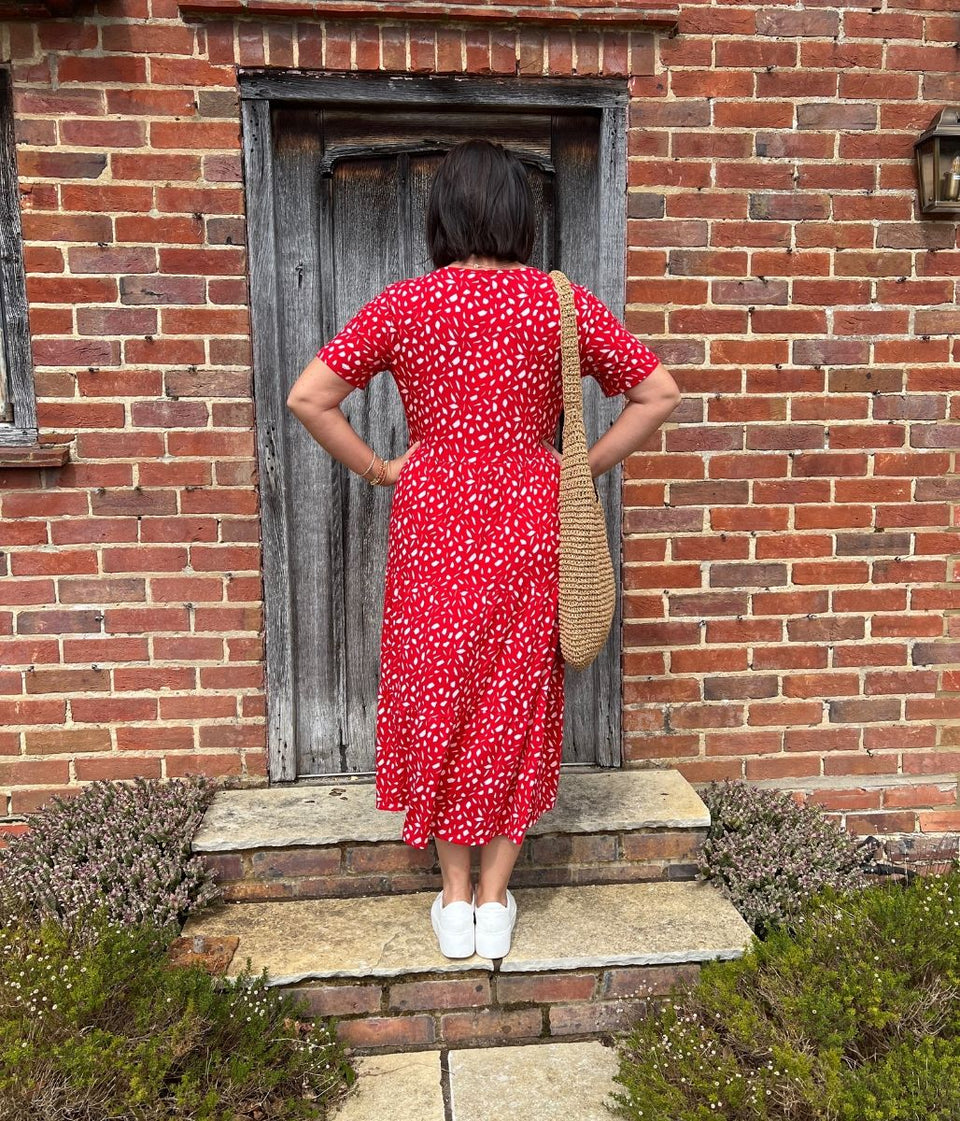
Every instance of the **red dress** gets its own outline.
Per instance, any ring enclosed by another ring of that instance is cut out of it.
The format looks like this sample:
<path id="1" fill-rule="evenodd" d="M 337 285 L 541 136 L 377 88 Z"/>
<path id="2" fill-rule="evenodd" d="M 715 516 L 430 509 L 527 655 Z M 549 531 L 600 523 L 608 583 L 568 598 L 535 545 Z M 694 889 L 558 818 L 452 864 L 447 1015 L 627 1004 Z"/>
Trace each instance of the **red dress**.
<path id="1" fill-rule="evenodd" d="M 558 618 L 558 461 L 542 442 L 553 438 L 562 406 L 559 305 L 549 274 L 534 267 L 486 269 L 448 266 L 390 284 L 363 306 L 317 355 L 351 385 L 363 389 L 377 372 L 392 371 L 405 412 L 411 442 L 422 441 L 404 464 L 392 494 L 388 536 L 376 731 L 376 808 L 405 812 L 402 841 L 426 849 L 431 836 L 462 844 L 482 844 L 501 834 L 520 844 L 529 826 L 556 802 L 562 752 L 564 663 L 560 652 Z M 594 376 L 606 397 L 621 393 L 653 372 L 659 357 L 632 335 L 590 290 L 573 282 L 583 375 Z"/>

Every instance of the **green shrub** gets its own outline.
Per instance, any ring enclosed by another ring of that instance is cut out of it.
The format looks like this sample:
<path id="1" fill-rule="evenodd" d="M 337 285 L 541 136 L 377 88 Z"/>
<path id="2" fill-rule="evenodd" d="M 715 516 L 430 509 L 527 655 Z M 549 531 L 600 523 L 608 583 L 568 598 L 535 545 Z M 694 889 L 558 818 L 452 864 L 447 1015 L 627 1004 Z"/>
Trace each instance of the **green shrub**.
<path id="1" fill-rule="evenodd" d="M 234 1121 L 247 1118 L 322 1119 L 357 1077 L 328 1021 L 301 1022 L 301 999 L 268 986 L 265 971 L 256 978 L 247 966 L 236 979 L 215 978 L 198 966 L 172 967 L 165 954 L 177 929 L 148 923 L 124 926 L 111 924 L 103 907 L 82 939 L 51 918 L 34 925 L 15 921 L 0 931 L 0 1117 L 5 1121 Z"/>
<path id="2" fill-rule="evenodd" d="M 696 1121 L 716 1117 L 736 1121 L 956 1121 L 960 1116 L 960 863 L 944 875 L 919 877 L 911 883 L 881 882 L 859 890 L 841 890 L 829 884 L 807 901 L 796 934 L 776 927 L 764 941 L 755 938 L 742 959 L 706 963 L 696 983 L 683 985 L 617 1040 L 620 1064 L 615 1079 L 624 1089 L 611 1091 L 611 1110 L 628 1121 Z"/>
<path id="3" fill-rule="evenodd" d="M 807 897 L 829 884 L 838 888 L 860 888 L 867 884 L 868 853 L 875 845 L 873 838 L 856 838 L 829 821 L 818 806 L 801 806 L 786 792 L 756 787 L 740 781 L 711 782 L 700 794 L 711 815 L 711 825 L 698 859 L 698 876 L 715 884 L 761 938 L 770 927 L 801 922 Z"/>

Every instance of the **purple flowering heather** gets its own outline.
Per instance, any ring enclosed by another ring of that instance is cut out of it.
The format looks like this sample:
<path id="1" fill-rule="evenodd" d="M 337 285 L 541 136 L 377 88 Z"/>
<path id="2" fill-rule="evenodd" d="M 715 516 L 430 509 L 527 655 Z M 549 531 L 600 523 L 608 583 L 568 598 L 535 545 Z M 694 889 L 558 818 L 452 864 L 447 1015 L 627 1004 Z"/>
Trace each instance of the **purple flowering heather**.
<path id="1" fill-rule="evenodd" d="M 97 780 L 66 799 L 56 794 L 29 821 L 31 831 L 14 839 L 0 854 L 0 920 L 13 916 L 52 917 L 68 928 L 82 924 L 91 910 L 104 909 L 109 922 L 128 925 L 150 920 L 161 926 L 182 920 L 221 894 L 210 869 L 191 849 L 191 841 L 217 786 L 203 775 L 187 779 L 162 781 L 138 777 L 131 782 Z"/>
<path id="2" fill-rule="evenodd" d="M 800 806 L 787 792 L 757 787 L 741 781 L 714 781 L 698 792 L 710 811 L 712 823 L 698 860 L 699 877 L 713 882 L 761 937 L 765 927 L 801 923 L 805 901 L 827 883 L 841 889 L 866 887 L 870 851 L 877 844 L 874 838 L 855 838 L 828 820 L 818 806 Z"/>

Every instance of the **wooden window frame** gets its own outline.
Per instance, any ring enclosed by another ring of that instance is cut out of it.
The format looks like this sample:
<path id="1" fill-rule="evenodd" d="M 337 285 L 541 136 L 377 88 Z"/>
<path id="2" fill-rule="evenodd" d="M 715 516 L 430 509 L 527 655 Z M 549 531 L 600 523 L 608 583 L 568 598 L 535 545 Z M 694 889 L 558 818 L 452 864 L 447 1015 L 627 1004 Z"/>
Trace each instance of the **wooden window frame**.
<path id="1" fill-rule="evenodd" d="M 0 66 L 0 377 L 4 378 L 6 408 L 0 411 L 0 453 L 5 448 L 35 447 L 38 443 L 37 417 L 23 255 L 23 245 L 18 186 L 12 81 L 9 69 Z"/>

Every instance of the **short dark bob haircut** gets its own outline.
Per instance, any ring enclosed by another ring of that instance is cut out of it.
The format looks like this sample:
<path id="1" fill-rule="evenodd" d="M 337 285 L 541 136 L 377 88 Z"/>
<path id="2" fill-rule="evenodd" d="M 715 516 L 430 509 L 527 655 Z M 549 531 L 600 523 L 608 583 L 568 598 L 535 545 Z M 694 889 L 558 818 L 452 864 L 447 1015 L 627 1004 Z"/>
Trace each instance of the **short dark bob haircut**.
<path id="1" fill-rule="evenodd" d="M 474 255 L 505 261 L 527 261 L 533 249 L 537 230 L 536 207 L 527 176 L 521 160 L 498 143 L 483 139 L 470 139 L 454 145 L 442 160 L 432 181 L 425 217 L 426 239 L 430 256 L 437 268 Z"/>

